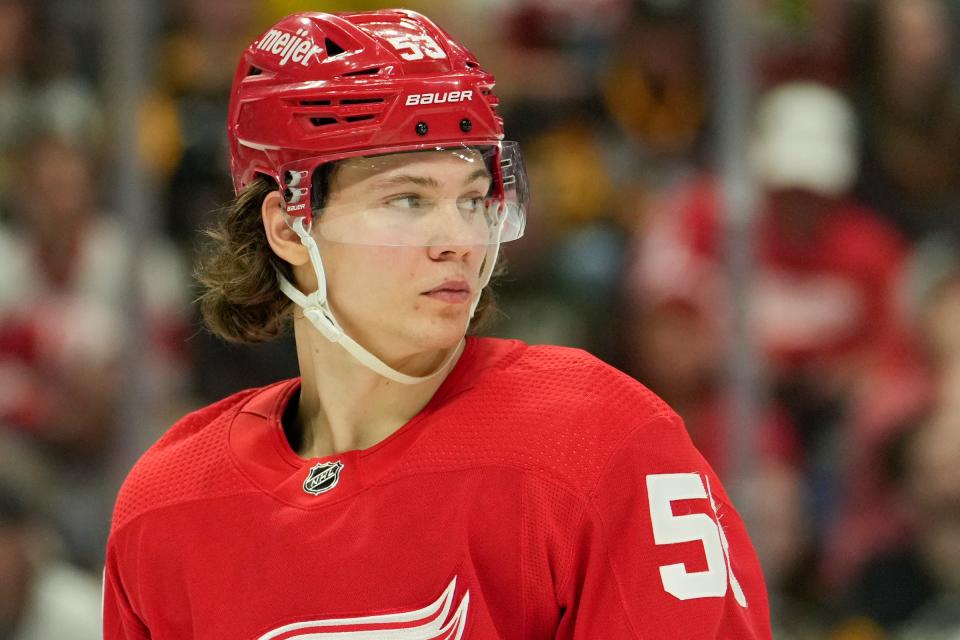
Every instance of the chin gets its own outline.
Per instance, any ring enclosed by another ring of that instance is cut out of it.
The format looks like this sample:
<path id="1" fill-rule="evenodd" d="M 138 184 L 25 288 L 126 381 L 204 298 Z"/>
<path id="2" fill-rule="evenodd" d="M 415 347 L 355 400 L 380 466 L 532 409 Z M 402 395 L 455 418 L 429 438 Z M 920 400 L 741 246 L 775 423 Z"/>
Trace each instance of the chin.
<path id="1" fill-rule="evenodd" d="M 411 331 L 412 342 L 421 352 L 449 350 L 455 348 L 463 338 L 469 325 L 469 318 L 467 313 L 437 317 Z"/>

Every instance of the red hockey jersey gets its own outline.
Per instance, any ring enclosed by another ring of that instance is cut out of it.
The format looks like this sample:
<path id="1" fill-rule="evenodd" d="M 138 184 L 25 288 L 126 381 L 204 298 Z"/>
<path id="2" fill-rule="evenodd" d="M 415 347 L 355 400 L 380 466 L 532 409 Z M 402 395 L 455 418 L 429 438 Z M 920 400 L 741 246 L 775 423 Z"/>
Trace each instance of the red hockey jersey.
<path id="1" fill-rule="evenodd" d="M 244 392 L 183 418 L 134 467 L 119 494 L 107 554 L 104 613 L 105 639 L 342 640 L 635 639 L 770 639 L 767 596 L 758 562 L 742 523 L 712 470 L 691 444 L 677 415 L 642 385 L 579 350 L 529 346 L 513 341 L 470 338 L 461 359 L 424 410 L 389 437 L 369 449 L 304 460 L 289 447 L 280 422 L 285 408 L 299 390 L 298 379 Z"/>

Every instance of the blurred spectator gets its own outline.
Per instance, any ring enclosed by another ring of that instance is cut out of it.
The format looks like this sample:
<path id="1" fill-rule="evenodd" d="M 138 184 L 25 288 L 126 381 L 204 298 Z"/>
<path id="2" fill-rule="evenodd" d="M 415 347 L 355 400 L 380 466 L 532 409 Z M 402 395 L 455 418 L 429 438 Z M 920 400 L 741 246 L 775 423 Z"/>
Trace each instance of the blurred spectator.
<path id="1" fill-rule="evenodd" d="M 225 60 L 235 61 L 251 37 L 258 6 L 253 0 L 213 0 L 202 2 L 183 0 L 175 4 L 169 31 L 159 47 L 159 72 L 156 84 L 142 114 L 142 139 L 148 160 L 165 193 L 166 207 L 165 229 L 177 242 L 185 259 L 192 262 L 201 230 L 209 225 L 221 206 L 233 197 L 224 127 L 234 69 Z M 295 375 L 296 361 L 291 339 L 252 347 L 228 346 L 199 328 L 186 344 L 193 367 L 190 372 L 191 390 L 202 399 L 222 397 L 240 389 Z"/>
<path id="2" fill-rule="evenodd" d="M 906 344 L 900 285 L 908 249 L 902 237 L 873 211 L 848 196 L 857 172 L 855 114 L 838 92 L 809 82 L 779 86 L 763 96 L 759 102 L 749 155 L 764 192 L 756 224 L 756 271 L 751 299 L 751 320 L 762 357 L 768 387 L 797 430 L 816 547 L 822 548 L 836 524 L 844 490 L 858 481 L 849 479 L 846 465 L 870 429 L 854 425 L 888 425 L 901 417 L 903 407 L 881 402 L 879 415 L 865 415 L 877 406 L 876 398 L 899 399 L 915 362 Z M 697 297 L 723 341 L 729 288 L 722 262 L 722 227 L 714 180 L 705 176 L 689 184 L 663 206 L 643 233 L 639 272 L 646 278 L 642 288 L 649 300 Z M 847 559 L 862 558 L 884 532 L 884 525 L 846 542 Z M 863 468 L 870 469 L 870 457 L 863 452 Z M 859 554 L 850 553 L 850 545 L 858 545 Z M 676 348 L 690 350 L 694 341 Z M 896 519 L 880 524 L 896 527 Z"/>
<path id="3" fill-rule="evenodd" d="M 0 286 L 0 331 L 4 368 L 9 382 L 1 414 L 8 424 L 25 430 L 64 456 L 95 454 L 103 445 L 117 391 L 116 368 L 127 314 L 125 280 L 126 237 L 118 222 L 98 211 L 94 159 L 79 147 L 56 136 L 39 137 L 22 146 L 18 176 L 18 206 L 13 210 L 14 224 L 0 236 L 4 246 L 0 262 L 5 275 Z M 184 365 L 176 350 L 177 340 L 183 339 L 186 275 L 177 257 L 161 240 L 149 239 L 142 257 L 149 335 L 160 365 L 155 383 L 175 384 L 176 374 L 170 372 Z M 22 395 L 10 393 L 11 388 L 20 388 Z"/>
<path id="4" fill-rule="evenodd" d="M 618 35 L 612 55 L 602 71 L 602 95 L 613 119 L 633 145 L 635 152 L 646 158 L 645 168 L 662 174 L 673 162 L 690 163 L 694 158 L 704 133 L 707 116 L 707 91 L 704 50 L 696 2 L 652 2 L 635 2 L 633 15 Z"/>
<path id="5" fill-rule="evenodd" d="M 511 60 L 498 66 L 498 81 L 513 129 L 508 135 L 524 139 L 525 156 L 536 196 L 527 237 L 504 251 L 509 273 L 497 286 L 505 316 L 497 331 L 535 342 L 555 342 L 583 347 L 615 364 L 622 364 L 617 298 L 627 241 L 627 232 L 642 216 L 651 193 L 690 171 L 705 125 L 706 99 L 696 3 L 624 2 L 617 0 L 596 0 L 586 3 L 527 1 L 504 8 L 505 26 L 498 49 Z"/>
<path id="6" fill-rule="evenodd" d="M 0 205 L 8 205 L 11 194 L 15 150 L 33 130 L 56 131 L 59 136 L 92 144 L 100 132 L 101 116 L 99 106 L 91 88 L 69 68 L 75 57 L 63 32 L 45 28 L 49 25 L 40 19 L 44 12 L 35 3 L 24 0 L 0 0 Z"/>
<path id="7" fill-rule="evenodd" d="M 616 184 L 607 169 L 611 161 L 597 126 L 589 126 L 578 110 L 570 116 L 557 118 L 555 124 L 532 138 L 526 148 L 525 157 L 533 190 L 539 194 L 524 237 L 504 247 L 507 275 L 495 286 L 504 316 L 495 329 L 499 333 L 536 343 L 555 342 L 585 348 L 609 360 L 614 357 L 615 335 L 611 328 L 615 321 L 615 301 L 625 245 L 625 237 L 616 215 Z"/>
<path id="8" fill-rule="evenodd" d="M 496 10 L 485 8 L 469 27 L 470 32 L 480 29 L 486 42 L 481 41 L 476 47 L 485 51 L 485 65 L 496 71 L 497 90 L 508 127 L 507 138 L 524 141 L 556 125 L 559 121 L 577 118 L 582 124 L 603 126 L 605 122 L 603 108 L 599 103 L 599 87 L 597 81 L 612 45 L 611 39 L 622 23 L 630 4 L 627 0 L 588 0 L 579 2 L 539 0 L 505 3 Z"/>
<path id="9" fill-rule="evenodd" d="M 796 466 L 769 460 L 761 462 L 745 497 L 750 510 L 752 531 L 757 532 L 757 551 L 762 563 L 770 599 L 773 636 L 779 640 L 823 640 L 829 627 L 829 613 L 824 606 L 824 598 L 817 574 L 817 554 L 805 478 Z"/>
<path id="10" fill-rule="evenodd" d="M 666 264 L 655 264 L 660 259 L 649 254 L 658 250 L 648 245 L 654 237 L 640 237 L 638 251 L 633 255 L 626 272 L 623 313 L 625 360 L 624 364 L 628 372 L 660 395 L 682 418 L 696 446 L 723 478 L 731 472 L 728 447 L 731 431 L 729 401 L 724 383 L 725 332 L 720 300 L 715 298 L 717 281 L 672 281 L 666 289 L 660 278 L 671 278 L 681 274 L 657 270 L 673 268 Z M 791 468 L 801 463 L 795 428 L 782 410 L 771 406 L 764 410 L 758 447 L 763 463 Z"/>
<path id="11" fill-rule="evenodd" d="M 493 32 L 500 37 L 500 53 L 491 49 L 493 68 L 497 70 L 498 87 L 502 88 L 502 103 L 512 110 L 517 108 L 519 102 L 538 104 L 577 102 L 595 93 L 594 75 L 605 60 L 611 37 L 623 22 L 631 3 L 625 0 L 586 0 L 578 2 L 549 0 L 523 0 L 505 4 L 497 20 L 500 26 Z M 497 54 L 510 63 L 497 65 Z"/>
<path id="12" fill-rule="evenodd" d="M 94 508 L 106 482 L 104 462 L 109 451 L 122 385 L 122 357 L 130 314 L 127 284 L 128 237 L 117 221 L 98 210 L 95 158 L 78 146 L 53 134 L 31 140 L 20 148 L 16 181 L 18 197 L 11 226 L 0 229 L 0 375 L 3 381 L 0 397 L 0 424 L 24 440 L 62 476 L 52 487 L 59 502 L 57 512 L 72 553 L 93 567 L 98 561 L 103 542 L 90 534 L 106 526 L 106 515 Z M 185 364 L 182 344 L 185 333 L 186 275 L 177 254 L 159 238 L 144 239 L 139 259 L 144 297 L 143 355 L 147 363 L 147 385 L 153 395 L 142 408 L 144 430 L 151 427 L 151 412 L 181 387 Z"/>
<path id="13" fill-rule="evenodd" d="M 70 638 L 74 640 L 93 640 L 101 637 L 99 579 L 80 571 L 58 558 L 51 533 L 12 485 L 0 481 L 0 638 L 7 640 L 50 640 L 54 638 Z"/>
<path id="14" fill-rule="evenodd" d="M 905 414 L 898 429 L 873 430 L 873 437 L 860 440 L 872 454 L 865 459 L 859 450 L 849 464 L 861 481 L 850 490 L 849 501 L 858 508 L 852 509 L 838 536 L 845 539 L 867 536 L 879 542 L 857 565 L 843 608 L 848 626 L 865 625 L 875 628 L 870 638 L 900 638 L 908 640 L 955 637 L 960 631 L 960 619 L 956 614 L 960 600 L 960 555 L 957 507 L 960 501 L 960 387 L 960 275 L 954 260 L 939 267 L 939 276 L 918 293 L 922 303 L 915 320 L 927 366 L 925 371 L 886 395 L 913 398 L 912 413 Z M 899 534 L 879 541 L 869 530 L 879 529 Z M 870 491 L 865 491 L 864 479 L 873 483 Z M 910 392 L 920 382 L 923 393 Z M 842 563 L 845 550 L 841 548 L 836 555 Z M 875 397 L 874 403 L 885 404 L 883 397 Z M 872 469 L 864 469 L 868 460 Z"/>
<path id="15" fill-rule="evenodd" d="M 928 425 L 918 434 L 908 453 L 906 485 L 907 499 L 915 510 L 917 538 L 916 552 L 928 582 L 918 584 L 918 592 L 926 596 L 904 625 L 903 639 L 909 640 L 938 637 L 960 637 L 960 362 L 955 362 L 952 370 L 944 379 L 940 406 Z M 901 589 L 907 585 L 902 583 L 896 586 Z"/>
<path id="16" fill-rule="evenodd" d="M 171 28 L 159 47 L 158 74 L 155 86 L 142 114 L 142 138 L 149 163 L 160 180 L 167 188 L 167 230 L 185 250 L 192 248 L 197 232 L 221 204 L 232 197 L 225 135 L 223 131 L 234 68 L 223 61 L 238 59 L 253 30 L 254 2 L 250 0 L 211 0 L 200 3 L 183 0 L 176 3 Z"/>
<path id="17" fill-rule="evenodd" d="M 954 363 L 951 371 L 945 372 L 934 408 L 918 430 L 906 433 L 890 450 L 896 495 L 911 518 L 912 535 L 897 545 L 875 555 L 859 574 L 846 604 L 846 615 L 870 620 L 895 637 L 907 640 L 924 640 L 932 638 L 954 638 L 960 636 L 960 470 L 960 363 Z"/>
<path id="18" fill-rule="evenodd" d="M 751 150 L 752 161 L 765 193 L 757 223 L 758 261 L 753 306 L 753 323 L 772 382 L 791 392 L 786 397 L 801 426 L 809 432 L 817 427 L 806 420 L 807 414 L 848 396 L 863 374 L 903 328 L 897 290 L 907 248 L 901 237 L 870 210 L 846 197 L 856 175 L 855 119 L 845 100 L 838 93 L 813 83 L 781 86 L 764 96 L 759 107 Z M 710 177 L 692 181 L 668 202 L 646 231 L 645 271 L 655 294 L 664 296 L 681 287 L 693 285 L 702 288 L 716 318 L 726 317 L 721 251 L 722 221 L 718 215 L 716 186 Z"/>
<path id="19" fill-rule="evenodd" d="M 960 95 L 956 83 L 956 45 L 954 16 L 944 0 L 880 0 L 863 4 L 860 16 L 856 92 L 858 107 L 864 126 L 862 139 L 863 167 L 857 191 L 861 199 L 888 217 L 904 233 L 913 240 L 943 231 L 952 234 L 954 243 L 960 242 L 960 139 Z"/>

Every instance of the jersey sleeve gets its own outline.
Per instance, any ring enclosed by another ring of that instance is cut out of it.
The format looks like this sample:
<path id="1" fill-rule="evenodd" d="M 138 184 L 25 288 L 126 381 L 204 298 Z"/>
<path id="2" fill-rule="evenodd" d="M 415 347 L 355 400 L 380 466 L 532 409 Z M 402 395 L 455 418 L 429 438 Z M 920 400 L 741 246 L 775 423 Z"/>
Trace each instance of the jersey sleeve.
<path id="1" fill-rule="evenodd" d="M 736 638 L 740 640 L 769 640 L 771 636 L 767 595 L 759 563 L 744 526 L 713 471 L 692 445 L 678 416 L 665 413 L 631 434 L 611 458 L 587 503 L 578 528 L 571 561 L 558 593 L 563 612 L 557 640 L 584 640 L 591 638 L 658 640 Z"/>
<path id="2" fill-rule="evenodd" d="M 104 575 L 103 596 L 103 640 L 150 640 L 151 636 L 148 629 L 133 610 L 123 584 L 118 567 L 115 550 L 112 546 L 108 546 L 107 559 Z"/>

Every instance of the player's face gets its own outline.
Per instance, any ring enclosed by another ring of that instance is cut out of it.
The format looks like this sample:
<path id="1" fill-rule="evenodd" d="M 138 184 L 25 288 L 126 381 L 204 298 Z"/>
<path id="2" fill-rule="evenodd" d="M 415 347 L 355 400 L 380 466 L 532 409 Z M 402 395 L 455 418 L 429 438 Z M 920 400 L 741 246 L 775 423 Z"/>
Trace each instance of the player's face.
<path id="1" fill-rule="evenodd" d="M 491 181 L 478 153 L 473 159 L 447 152 L 424 152 L 381 157 L 373 164 L 364 160 L 344 161 L 336 170 L 329 186 L 327 205 L 316 222 L 317 238 L 326 271 L 329 298 L 335 314 L 347 333 L 384 358 L 403 358 L 420 353 L 453 347 L 463 337 L 470 319 L 470 309 L 479 292 L 480 271 L 487 251 L 487 236 L 481 213 L 473 214 L 474 207 L 480 207 Z M 404 243 L 366 244 L 331 241 L 322 229 L 324 224 L 362 227 L 369 238 L 383 230 L 372 225 L 388 225 L 381 237 L 415 239 Z M 391 236 L 390 226 L 399 224 L 403 225 Z"/>

